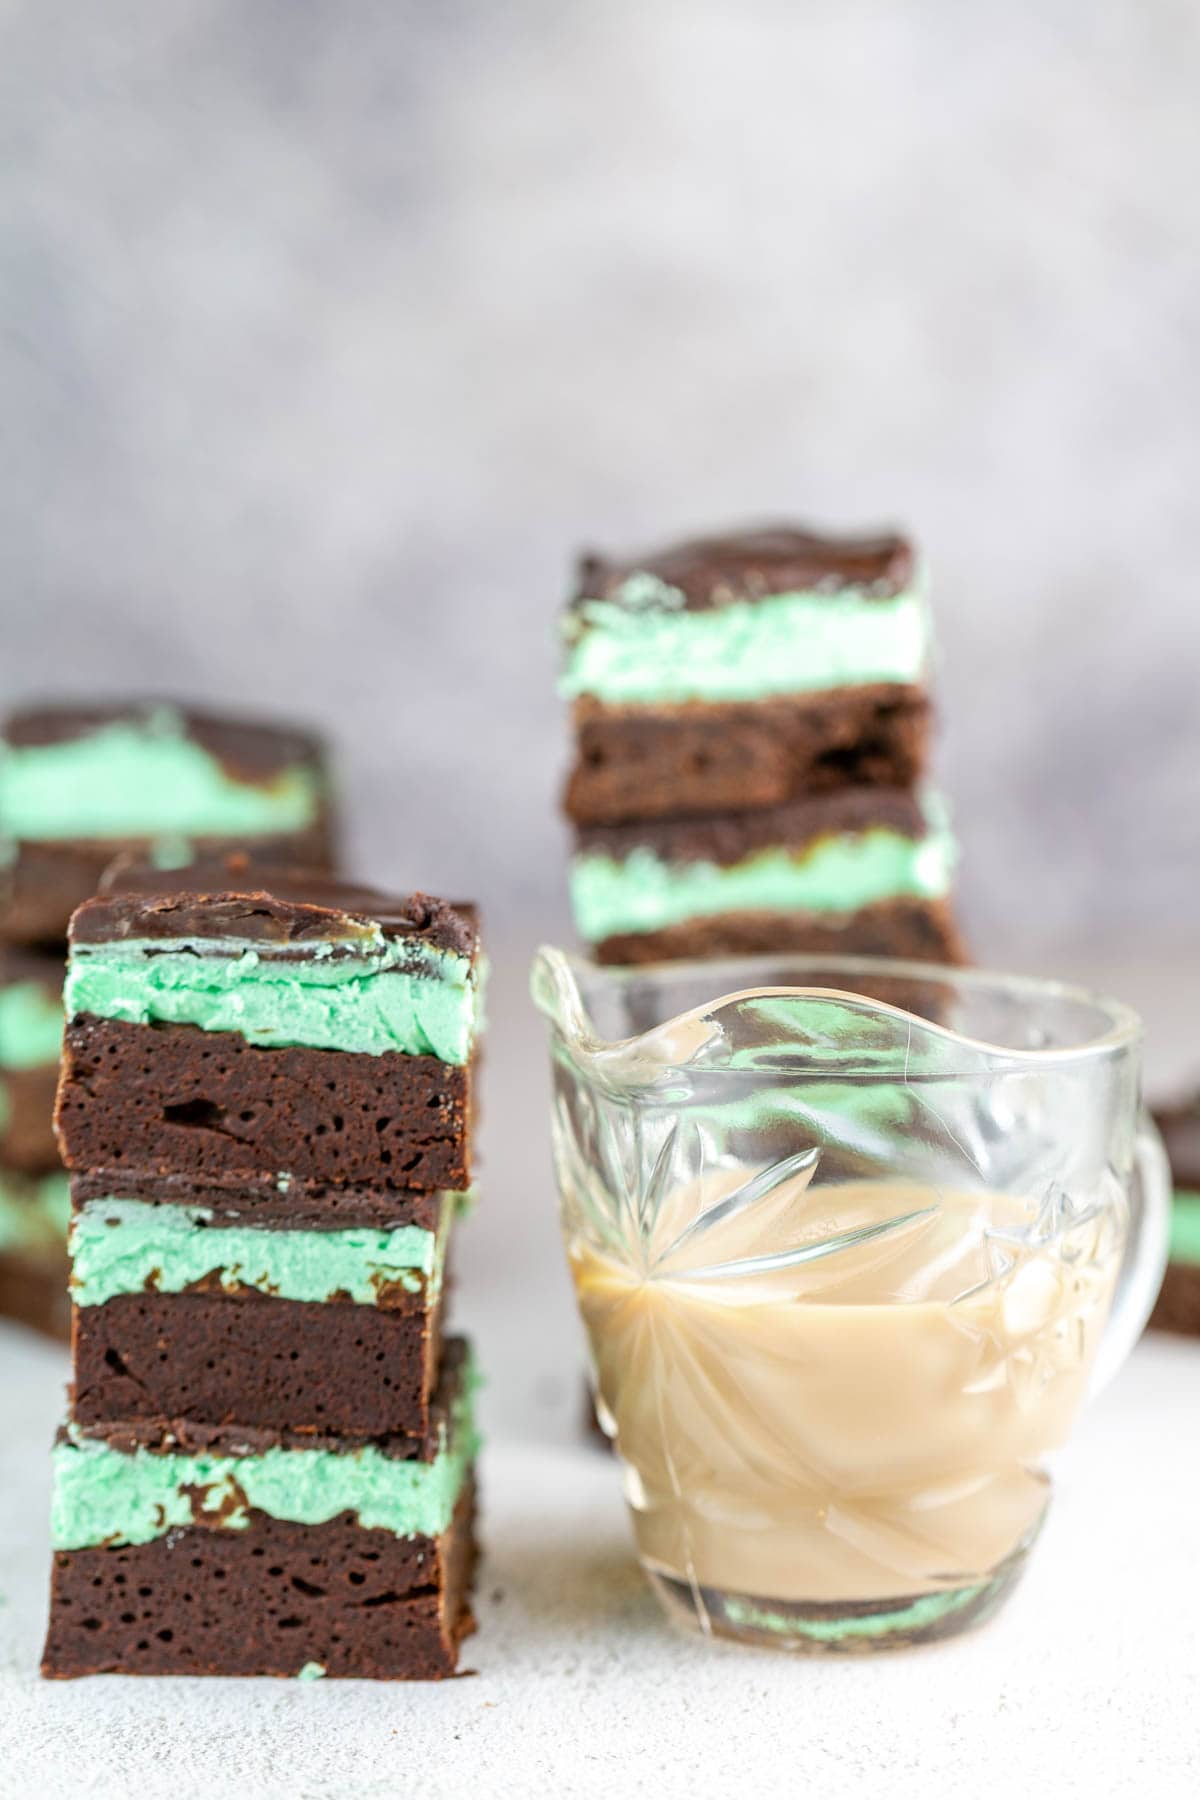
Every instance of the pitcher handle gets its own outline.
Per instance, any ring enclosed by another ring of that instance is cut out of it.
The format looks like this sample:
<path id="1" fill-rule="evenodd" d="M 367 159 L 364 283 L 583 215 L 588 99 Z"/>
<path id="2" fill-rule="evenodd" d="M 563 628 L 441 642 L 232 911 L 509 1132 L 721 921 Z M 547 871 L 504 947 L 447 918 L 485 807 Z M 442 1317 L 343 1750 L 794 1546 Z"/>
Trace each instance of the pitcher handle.
<path id="1" fill-rule="evenodd" d="M 1144 1330 L 1158 1294 L 1167 1262 L 1172 1191 L 1171 1172 L 1161 1138 L 1148 1113 L 1142 1108 L 1139 1118 L 1129 1204 L 1129 1234 L 1117 1282 L 1112 1311 L 1094 1368 L 1090 1392 L 1093 1396 L 1102 1391 L 1123 1364 Z"/>

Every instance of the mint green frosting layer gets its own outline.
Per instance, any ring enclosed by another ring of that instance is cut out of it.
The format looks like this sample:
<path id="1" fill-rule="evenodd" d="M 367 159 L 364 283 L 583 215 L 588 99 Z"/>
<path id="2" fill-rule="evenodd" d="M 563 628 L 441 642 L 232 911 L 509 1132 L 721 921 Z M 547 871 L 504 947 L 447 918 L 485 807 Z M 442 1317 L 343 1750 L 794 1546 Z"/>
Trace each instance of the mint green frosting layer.
<path id="1" fill-rule="evenodd" d="M 833 1643 L 847 1639 L 883 1637 L 892 1632 L 904 1635 L 927 1628 L 973 1604 L 984 1594 L 989 1584 L 984 1583 L 922 1596 L 889 1609 L 885 1605 L 876 1613 L 868 1615 L 850 1615 L 842 1618 L 804 1617 L 788 1612 L 782 1612 L 731 1596 L 725 1599 L 723 1609 L 732 1623 L 781 1636 Z"/>
<path id="2" fill-rule="evenodd" d="M 177 1293 L 218 1271 L 226 1288 L 250 1287 L 279 1298 L 317 1303 L 343 1293 L 361 1305 L 377 1304 L 382 1289 L 399 1284 L 413 1293 L 426 1286 L 432 1295 L 440 1291 L 453 1198 L 444 1206 L 438 1234 L 412 1225 L 392 1229 L 284 1230 L 209 1224 L 209 1210 L 107 1196 L 87 1203 L 76 1215 L 71 1229 L 72 1297 L 79 1306 L 100 1305 L 117 1295 L 152 1291 Z"/>
<path id="3" fill-rule="evenodd" d="M 568 649 L 560 689 L 568 698 L 588 694 L 610 703 L 680 703 L 688 700 L 737 701 L 875 682 L 911 683 L 921 679 L 928 651 L 930 631 L 927 603 L 921 591 L 908 591 L 889 599 L 875 599 L 850 588 L 835 595 L 795 592 L 698 611 L 685 610 L 682 594 L 644 575 L 627 581 L 628 599 L 588 600 L 566 622 Z"/>
<path id="4" fill-rule="evenodd" d="M 951 832 L 939 826 L 918 840 L 884 828 L 822 838 L 798 854 L 780 847 L 768 848 L 729 866 L 702 861 L 668 863 L 643 845 L 621 860 L 589 851 L 574 857 L 569 878 L 576 924 L 582 937 L 594 943 L 612 935 L 653 931 L 697 917 L 740 911 L 794 911 L 846 915 L 873 903 L 904 897 L 937 898 L 948 893 L 957 852 Z"/>
<path id="5" fill-rule="evenodd" d="M 70 1211 L 69 1179 L 64 1171 L 56 1171 L 38 1178 L 8 1177 L 0 1180 L 0 1251 L 37 1252 L 65 1247 Z"/>
<path id="6" fill-rule="evenodd" d="M 1184 1190 L 1176 1190 L 1171 1213 L 1169 1243 L 1169 1261 L 1200 1267 L 1200 1193 Z"/>
<path id="7" fill-rule="evenodd" d="M 372 941 L 314 946 L 305 958 L 286 958 L 232 944 L 203 940 L 132 941 L 72 946 L 64 997 L 69 1017 L 84 1013 L 139 1023 L 193 1024 L 207 1031 L 235 1031 L 256 1047 L 295 1045 L 370 1054 L 392 1051 L 432 1055 L 448 1063 L 463 1064 L 470 1056 L 480 1011 L 479 990 L 471 960 L 450 951 L 386 940 L 381 933 Z"/>
<path id="8" fill-rule="evenodd" d="M 236 781 L 213 756 L 188 737 L 182 719 L 166 706 L 141 721 L 118 721 L 66 742 L 29 746 L 5 746 L 0 753 L 0 836 L 42 841 L 81 836 L 99 838 L 169 834 L 233 837 L 276 834 L 305 828 L 316 818 L 320 797 L 318 776 L 310 768 L 294 767 L 265 782 Z"/>
<path id="9" fill-rule="evenodd" d="M 51 998 L 40 982 L 22 980 L 0 987 L 0 1067 L 26 1069 L 59 1061 L 63 1031 L 63 1009 L 61 1001 Z"/>
<path id="10" fill-rule="evenodd" d="M 183 1454 L 138 1448 L 130 1454 L 84 1436 L 73 1427 L 53 1451 L 52 1542 L 57 1549 L 145 1543 L 196 1523 L 214 1529 L 245 1529 L 252 1509 L 279 1520 L 316 1525 L 349 1510 L 365 1529 L 384 1529 L 400 1537 L 441 1534 L 448 1526 L 478 1444 L 471 1404 L 472 1375 L 468 1374 L 451 1422 L 431 1462 L 387 1458 L 370 1442 L 353 1451 L 272 1448 L 256 1455 Z"/>

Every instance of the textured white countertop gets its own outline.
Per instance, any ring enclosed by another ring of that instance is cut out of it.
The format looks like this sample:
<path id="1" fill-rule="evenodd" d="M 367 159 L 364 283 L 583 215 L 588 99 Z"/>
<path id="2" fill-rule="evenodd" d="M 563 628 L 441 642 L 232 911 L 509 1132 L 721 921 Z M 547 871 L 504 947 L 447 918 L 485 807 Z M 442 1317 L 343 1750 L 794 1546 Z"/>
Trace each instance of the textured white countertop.
<path id="1" fill-rule="evenodd" d="M 99 1679 L 48 1685 L 37 1678 L 47 1585 L 48 1446 L 67 1373 L 66 1354 L 8 1327 L 0 1335 L 0 1796 L 420 1795 L 427 1796 L 821 1795 L 951 1796 L 1196 1795 L 1200 1783 L 1200 1344 L 1150 1338 L 1088 1414 L 1060 1471 L 1057 1499 L 1023 1585 L 994 1622 L 957 1642 L 873 1660 L 808 1660 L 679 1638 L 664 1625 L 632 1559 L 615 1466 L 582 1437 L 577 1327 L 557 1244 L 545 1143 L 540 1047 L 520 997 L 517 963 L 498 972 L 487 1102 L 487 1192 L 465 1235 L 456 1316 L 473 1331 L 485 1371 L 483 1492 L 486 1557 L 479 1589 L 480 1629 L 464 1660 L 478 1675 L 439 1686 Z"/>

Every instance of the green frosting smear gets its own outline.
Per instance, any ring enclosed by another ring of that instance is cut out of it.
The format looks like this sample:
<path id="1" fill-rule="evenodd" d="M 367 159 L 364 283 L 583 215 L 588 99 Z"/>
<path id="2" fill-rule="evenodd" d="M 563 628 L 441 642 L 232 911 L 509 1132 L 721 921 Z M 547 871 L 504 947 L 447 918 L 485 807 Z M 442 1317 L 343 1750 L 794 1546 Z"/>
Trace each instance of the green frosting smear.
<path id="1" fill-rule="evenodd" d="M 392 1229 L 284 1230 L 211 1224 L 209 1210 L 114 1197 L 91 1200 L 76 1214 L 71 1230 L 72 1296 L 78 1306 L 101 1305 L 115 1296 L 150 1291 L 178 1293 L 215 1272 L 230 1292 L 246 1287 L 286 1300 L 320 1303 L 342 1293 L 358 1304 L 377 1305 L 382 1291 L 398 1285 L 410 1292 L 440 1293 L 450 1221 L 455 1211 L 454 1196 L 447 1196 L 438 1233 L 410 1225 Z"/>
<path id="2" fill-rule="evenodd" d="M 833 1643 L 848 1639 L 882 1637 L 892 1632 L 904 1635 L 929 1627 L 972 1604 L 985 1593 L 988 1583 L 984 1583 L 919 1597 L 889 1610 L 885 1608 L 874 1614 L 832 1618 L 810 1617 L 766 1608 L 751 1601 L 728 1596 L 724 1602 L 724 1610 L 733 1623 L 781 1636 Z"/>
<path id="3" fill-rule="evenodd" d="M 298 1046 L 376 1055 L 392 1051 L 432 1056 L 457 1065 L 469 1059 L 479 1019 L 481 996 L 470 959 L 435 947 L 387 940 L 380 934 L 359 944 L 314 944 L 306 957 L 284 957 L 217 940 L 140 940 L 72 946 L 64 998 L 69 1017 L 84 1013 L 137 1023 L 191 1024 L 209 1031 L 231 1031 L 259 1047 Z"/>
<path id="4" fill-rule="evenodd" d="M 15 1069 L 26 1069 L 59 1061 L 63 1030 L 63 1010 L 61 1001 L 49 995 L 41 983 L 30 980 L 19 980 L 0 988 L 0 1066 Z"/>
<path id="5" fill-rule="evenodd" d="M 261 782 L 239 781 L 229 774 L 218 760 L 188 736 L 183 720 L 173 709 L 164 706 L 142 720 L 116 721 L 69 741 L 43 745 L 5 746 L 0 754 L 0 835 L 36 842 L 75 837 L 108 838 L 182 835 L 239 837 L 293 832 L 309 826 L 317 815 L 320 799 L 319 778 L 312 769 L 297 766 Z"/>
<path id="6" fill-rule="evenodd" d="M 34 1253 L 59 1250 L 65 1245 L 70 1211 L 69 1179 L 64 1171 L 56 1171 L 39 1178 L 8 1178 L 0 1181 L 0 1251 Z"/>
<path id="7" fill-rule="evenodd" d="M 295 1679 L 301 1682 L 311 1682 L 323 1678 L 327 1673 L 325 1665 L 314 1661 L 310 1661 L 305 1663 L 297 1673 Z"/>
<path id="8" fill-rule="evenodd" d="M 70 1428 L 53 1453 L 52 1542 L 57 1549 L 146 1543 L 193 1524 L 220 1530 L 246 1529 L 252 1509 L 282 1521 L 316 1525 L 349 1510 L 365 1529 L 384 1529 L 399 1537 L 440 1535 L 448 1526 L 478 1443 L 470 1400 L 474 1379 L 469 1370 L 449 1428 L 430 1462 L 389 1458 L 370 1442 L 352 1451 L 272 1448 L 255 1455 L 182 1454 L 138 1448 L 128 1453 Z"/>
<path id="9" fill-rule="evenodd" d="M 1171 1262 L 1200 1267 L 1200 1193 L 1186 1190 L 1176 1190 L 1170 1219 L 1169 1258 Z"/>
<path id="10" fill-rule="evenodd" d="M 587 851 L 573 858 L 570 879 L 572 904 L 579 933 L 593 943 L 615 934 L 650 932 L 694 918 L 738 911 L 764 912 L 793 911 L 846 915 L 873 903 L 905 897 L 936 898 L 948 893 L 956 857 L 955 842 L 948 829 L 937 827 L 917 840 L 885 828 L 821 838 L 799 854 L 774 846 L 728 866 L 703 861 L 667 862 L 643 845 L 621 859 Z"/>
<path id="11" fill-rule="evenodd" d="M 588 600 L 567 618 L 568 650 L 560 687 L 566 697 L 589 695 L 610 703 L 680 703 L 690 700 L 737 701 L 878 682 L 911 683 L 921 679 L 930 641 L 928 606 L 923 593 L 915 589 L 888 599 L 876 599 L 850 588 L 835 595 L 795 592 L 698 611 L 686 610 L 677 591 L 657 583 L 656 605 L 645 605 L 645 577 L 632 577 L 630 599 Z"/>

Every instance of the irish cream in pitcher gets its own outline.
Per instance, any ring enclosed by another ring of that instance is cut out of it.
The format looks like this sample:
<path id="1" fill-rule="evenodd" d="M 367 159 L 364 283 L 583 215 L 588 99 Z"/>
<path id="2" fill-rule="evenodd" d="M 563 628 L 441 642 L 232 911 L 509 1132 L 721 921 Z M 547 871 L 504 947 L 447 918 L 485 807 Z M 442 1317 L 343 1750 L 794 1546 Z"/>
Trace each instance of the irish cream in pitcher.
<path id="1" fill-rule="evenodd" d="M 959 1633 L 994 1610 L 1019 1578 L 1051 1495 L 1050 1467 L 1086 1397 L 1115 1372 L 1145 1324 L 1165 1263 L 1169 1184 L 1161 1144 L 1140 1106 L 1140 1023 L 1127 1007 L 1057 983 L 876 959 L 787 956 L 616 970 L 544 949 L 534 967 L 533 996 L 551 1024 L 551 1130 L 566 1253 L 590 1347 L 598 1413 L 620 1456 L 639 1559 L 668 1614 L 693 1629 L 791 1649 L 864 1652 Z"/>
<path id="2" fill-rule="evenodd" d="M 647 1568 L 703 1606 L 712 1591 L 747 1624 L 769 1629 L 785 1603 L 911 1602 L 984 1584 L 1037 1530 L 1048 1494 L 1041 1459 L 1065 1440 L 1083 1395 L 1111 1301 L 1122 1241 L 1108 1208 L 1070 1220 L 1039 1218 L 1039 1204 L 992 1192 L 938 1191 L 907 1183 L 865 1182 L 813 1189 L 804 1166 L 775 1183 L 770 1170 L 722 1171 L 665 1199 L 641 1263 L 569 1238 L 568 1254 L 594 1361 L 599 1402 L 624 1463 L 638 1549 Z"/>

